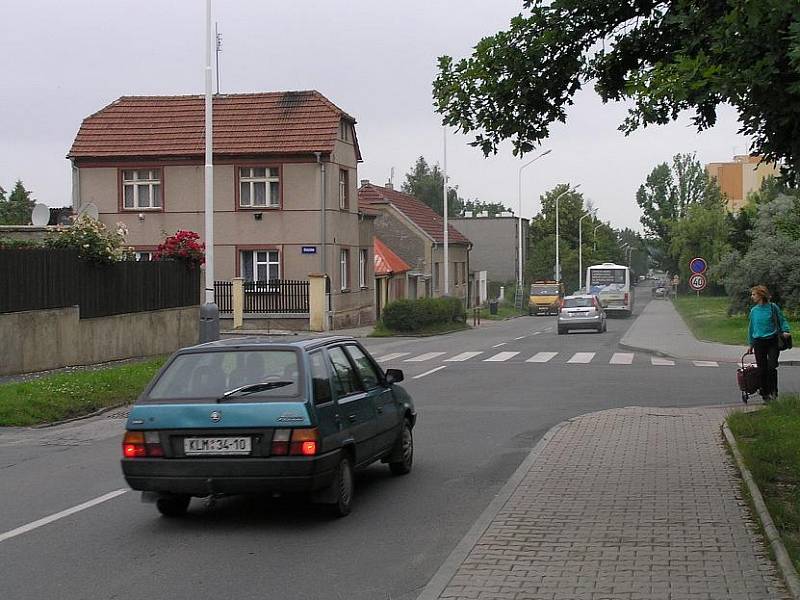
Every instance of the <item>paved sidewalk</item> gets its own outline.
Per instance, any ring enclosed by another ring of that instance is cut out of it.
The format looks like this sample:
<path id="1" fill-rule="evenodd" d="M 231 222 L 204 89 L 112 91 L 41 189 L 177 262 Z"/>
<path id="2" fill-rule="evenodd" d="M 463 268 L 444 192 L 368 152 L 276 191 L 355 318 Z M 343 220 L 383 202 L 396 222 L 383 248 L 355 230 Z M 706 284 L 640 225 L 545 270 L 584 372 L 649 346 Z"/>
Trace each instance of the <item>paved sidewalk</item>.
<path id="1" fill-rule="evenodd" d="M 720 427 L 728 409 L 720 407 L 668 409 L 631 407 L 584 415 L 553 429 L 540 443 L 421 594 L 418 599 L 601 600 L 721 600 L 790 599 L 765 551 L 742 497 L 738 470 L 725 449 Z"/>
<path id="2" fill-rule="evenodd" d="M 653 300 L 648 303 L 620 341 L 620 346 L 630 349 L 647 351 L 675 358 L 694 360 L 712 360 L 720 362 L 738 362 L 747 349 L 746 345 L 736 346 L 700 341 L 696 339 L 670 301 Z M 797 348 L 780 353 L 780 364 L 800 365 L 800 349 Z M 748 357 L 745 362 L 752 361 L 753 357 Z"/>

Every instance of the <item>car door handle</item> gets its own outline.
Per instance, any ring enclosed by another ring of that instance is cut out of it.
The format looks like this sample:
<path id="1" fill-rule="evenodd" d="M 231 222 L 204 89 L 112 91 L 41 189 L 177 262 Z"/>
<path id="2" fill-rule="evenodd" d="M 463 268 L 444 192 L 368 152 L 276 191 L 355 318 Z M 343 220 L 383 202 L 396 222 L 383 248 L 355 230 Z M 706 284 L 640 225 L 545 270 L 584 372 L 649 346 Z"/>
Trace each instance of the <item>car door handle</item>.
<path id="1" fill-rule="evenodd" d="M 357 419 L 357 415 L 355 414 L 350 414 L 352 415 L 348 415 L 348 420 L 351 422 L 355 422 Z"/>
<path id="2" fill-rule="evenodd" d="M 383 412 L 383 408 L 382 406 L 378 406 L 376 409 L 379 414 L 382 414 Z"/>

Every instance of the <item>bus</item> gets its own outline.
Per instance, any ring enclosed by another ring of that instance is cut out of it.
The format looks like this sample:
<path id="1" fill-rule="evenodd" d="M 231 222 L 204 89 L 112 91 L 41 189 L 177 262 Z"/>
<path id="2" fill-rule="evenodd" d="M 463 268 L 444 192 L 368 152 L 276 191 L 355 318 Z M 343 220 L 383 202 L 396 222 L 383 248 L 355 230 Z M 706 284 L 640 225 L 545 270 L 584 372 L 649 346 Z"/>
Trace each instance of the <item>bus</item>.
<path id="1" fill-rule="evenodd" d="M 630 275 L 630 269 L 626 266 L 609 263 L 588 266 L 586 273 L 586 289 L 589 294 L 597 295 L 606 312 L 610 314 L 615 313 L 628 317 L 633 313 L 634 295 L 631 284 Z"/>

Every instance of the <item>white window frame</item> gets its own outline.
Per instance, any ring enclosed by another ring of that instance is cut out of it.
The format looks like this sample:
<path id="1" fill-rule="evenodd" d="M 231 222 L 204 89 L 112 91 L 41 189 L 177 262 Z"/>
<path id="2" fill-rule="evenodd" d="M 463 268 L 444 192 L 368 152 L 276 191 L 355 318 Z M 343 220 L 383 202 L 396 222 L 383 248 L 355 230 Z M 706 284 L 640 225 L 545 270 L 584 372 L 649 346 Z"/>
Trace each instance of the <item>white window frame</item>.
<path id="1" fill-rule="evenodd" d="M 359 250 L 359 288 L 367 288 L 367 270 L 368 254 L 368 250 L 363 248 Z"/>
<path id="2" fill-rule="evenodd" d="M 239 195 L 239 207 L 244 208 L 264 209 L 275 208 L 280 208 L 280 197 L 281 193 L 280 182 L 280 171 L 278 167 L 263 166 L 245 167 L 240 166 L 237 171 L 238 175 Z M 260 183 L 263 183 L 265 187 L 265 204 L 255 204 L 255 186 Z M 248 203 L 245 203 L 244 196 L 242 189 L 243 185 L 248 185 Z M 256 176 L 254 173 L 256 169 L 265 169 L 265 176 Z M 273 199 L 272 190 L 272 184 L 278 184 L 276 198 Z M 243 171 L 247 171 L 247 175 L 243 174 Z"/>
<path id="3" fill-rule="evenodd" d="M 340 210 L 349 210 L 349 173 L 347 169 L 340 168 L 339 173 L 339 206 Z"/>
<path id="4" fill-rule="evenodd" d="M 340 251 L 340 288 L 342 291 L 349 290 L 349 265 L 350 255 L 349 249 L 342 248 Z"/>
<path id="5" fill-rule="evenodd" d="M 340 122 L 340 138 L 344 141 L 349 141 L 349 123 L 343 119 Z"/>
<path id="6" fill-rule="evenodd" d="M 135 262 L 145 262 L 152 261 L 154 252 L 152 251 L 134 251 Z"/>
<path id="7" fill-rule="evenodd" d="M 134 211 L 149 210 L 163 210 L 163 197 L 161 191 L 162 176 L 160 168 L 147 168 L 145 169 L 121 169 L 122 189 L 122 209 Z M 140 195 L 143 189 L 147 189 L 147 205 L 140 199 Z M 130 189 L 132 194 L 132 206 L 127 206 L 127 193 Z"/>
<path id="8" fill-rule="evenodd" d="M 246 278 L 245 259 L 245 255 L 250 255 L 252 260 L 252 279 L 246 281 L 259 282 L 267 282 L 281 279 L 280 250 L 272 248 L 262 248 L 264 249 L 241 250 L 239 258 L 240 262 L 240 273 L 243 278 Z M 261 264 L 266 266 L 267 280 L 259 279 L 258 268 Z M 270 266 L 275 266 L 277 277 L 269 278 Z M 267 253 L 267 261 L 258 261 L 258 253 Z"/>

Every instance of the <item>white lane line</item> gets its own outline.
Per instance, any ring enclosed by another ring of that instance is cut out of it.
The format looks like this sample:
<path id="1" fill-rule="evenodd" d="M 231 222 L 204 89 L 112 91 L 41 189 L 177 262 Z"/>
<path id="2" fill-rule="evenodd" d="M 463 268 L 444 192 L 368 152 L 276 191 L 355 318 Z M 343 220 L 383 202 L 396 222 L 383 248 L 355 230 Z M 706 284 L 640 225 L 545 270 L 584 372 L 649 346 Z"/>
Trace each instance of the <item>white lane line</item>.
<path id="1" fill-rule="evenodd" d="M 447 359 L 443 362 L 462 362 L 479 355 L 483 353 L 482 351 L 471 351 L 469 352 L 464 352 L 462 353 Z"/>
<path id="2" fill-rule="evenodd" d="M 516 340 L 514 341 L 523 339 L 528 336 L 522 336 L 514 338 Z"/>
<path id="3" fill-rule="evenodd" d="M 504 342 L 497 344 L 491 347 L 493 348 L 497 348 L 503 346 L 507 344 L 507 342 Z"/>
<path id="4" fill-rule="evenodd" d="M 501 352 L 493 356 L 484 360 L 484 362 L 503 362 L 508 360 L 519 354 L 519 352 Z"/>
<path id="5" fill-rule="evenodd" d="M 553 358 L 559 353 L 556 352 L 539 352 L 525 362 L 536 363 L 545 363 L 549 361 Z"/>
<path id="6" fill-rule="evenodd" d="M 406 356 L 410 354 L 409 352 L 398 352 L 394 353 L 391 353 L 380 357 L 375 360 L 380 362 L 385 361 L 389 361 Z"/>
<path id="7" fill-rule="evenodd" d="M 127 492 L 127 489 L 120 489 L 65 510 L 43 518 L 4 533 L 0 534 L 0 542 L 1 542 L 33 530 L 96 505 L 112 499 Z"/>
<path id="8" fill-rule="evenodd" d="M 693 361 L 694 366 L 701 367 L 719 367 L 718 362 L 714 361 L 713 361 L 694 360 L 696 361 Z"/>
<path id="9" fill-rule="evenodd" d="M 595 352 L 576 352 L 566 363 L 579 364 L 586 364 L 591 362 L 595 355 Z"/>
<path id="10" fill-rule="evenodd" d="M 429 352 L 412 358 L 406 359 L 405 362 L 422 362 L 441 356 L 445 354 L 445 352 Z"/>
<path id="11" fill-rule="evenodd" d="M 537 332 L 533 332 L 532 335 L 539 335 L 543 332 L 539 331 L 535 331 Z"/>
<path id="12" fill-rule="evenodd" d="M 654 366 L 674 366 L 675 362 L 669 359 L 658 357 L 653 356 L 651 359 L 651 364 Z"/>
<path id="13" fill-rule="evenodd" d="M 628 365 L 632 364 L 634 357 L 634 353 L 614 353 L 609 362 L 609 364 L 620 365 Z"/>
<path id="14" fill-rule="evenodd" d="M 554 328 L 550 327 L 548 327 L 543 330 L 544 331 L 550 331 Z"/>
<path id="15" fill-rule="evenodd" d="M 443 365 L 413 377 L 413 379 L 418 379 L 426 376 L 441 370 L 447 368 L 447 365 Z"/>

